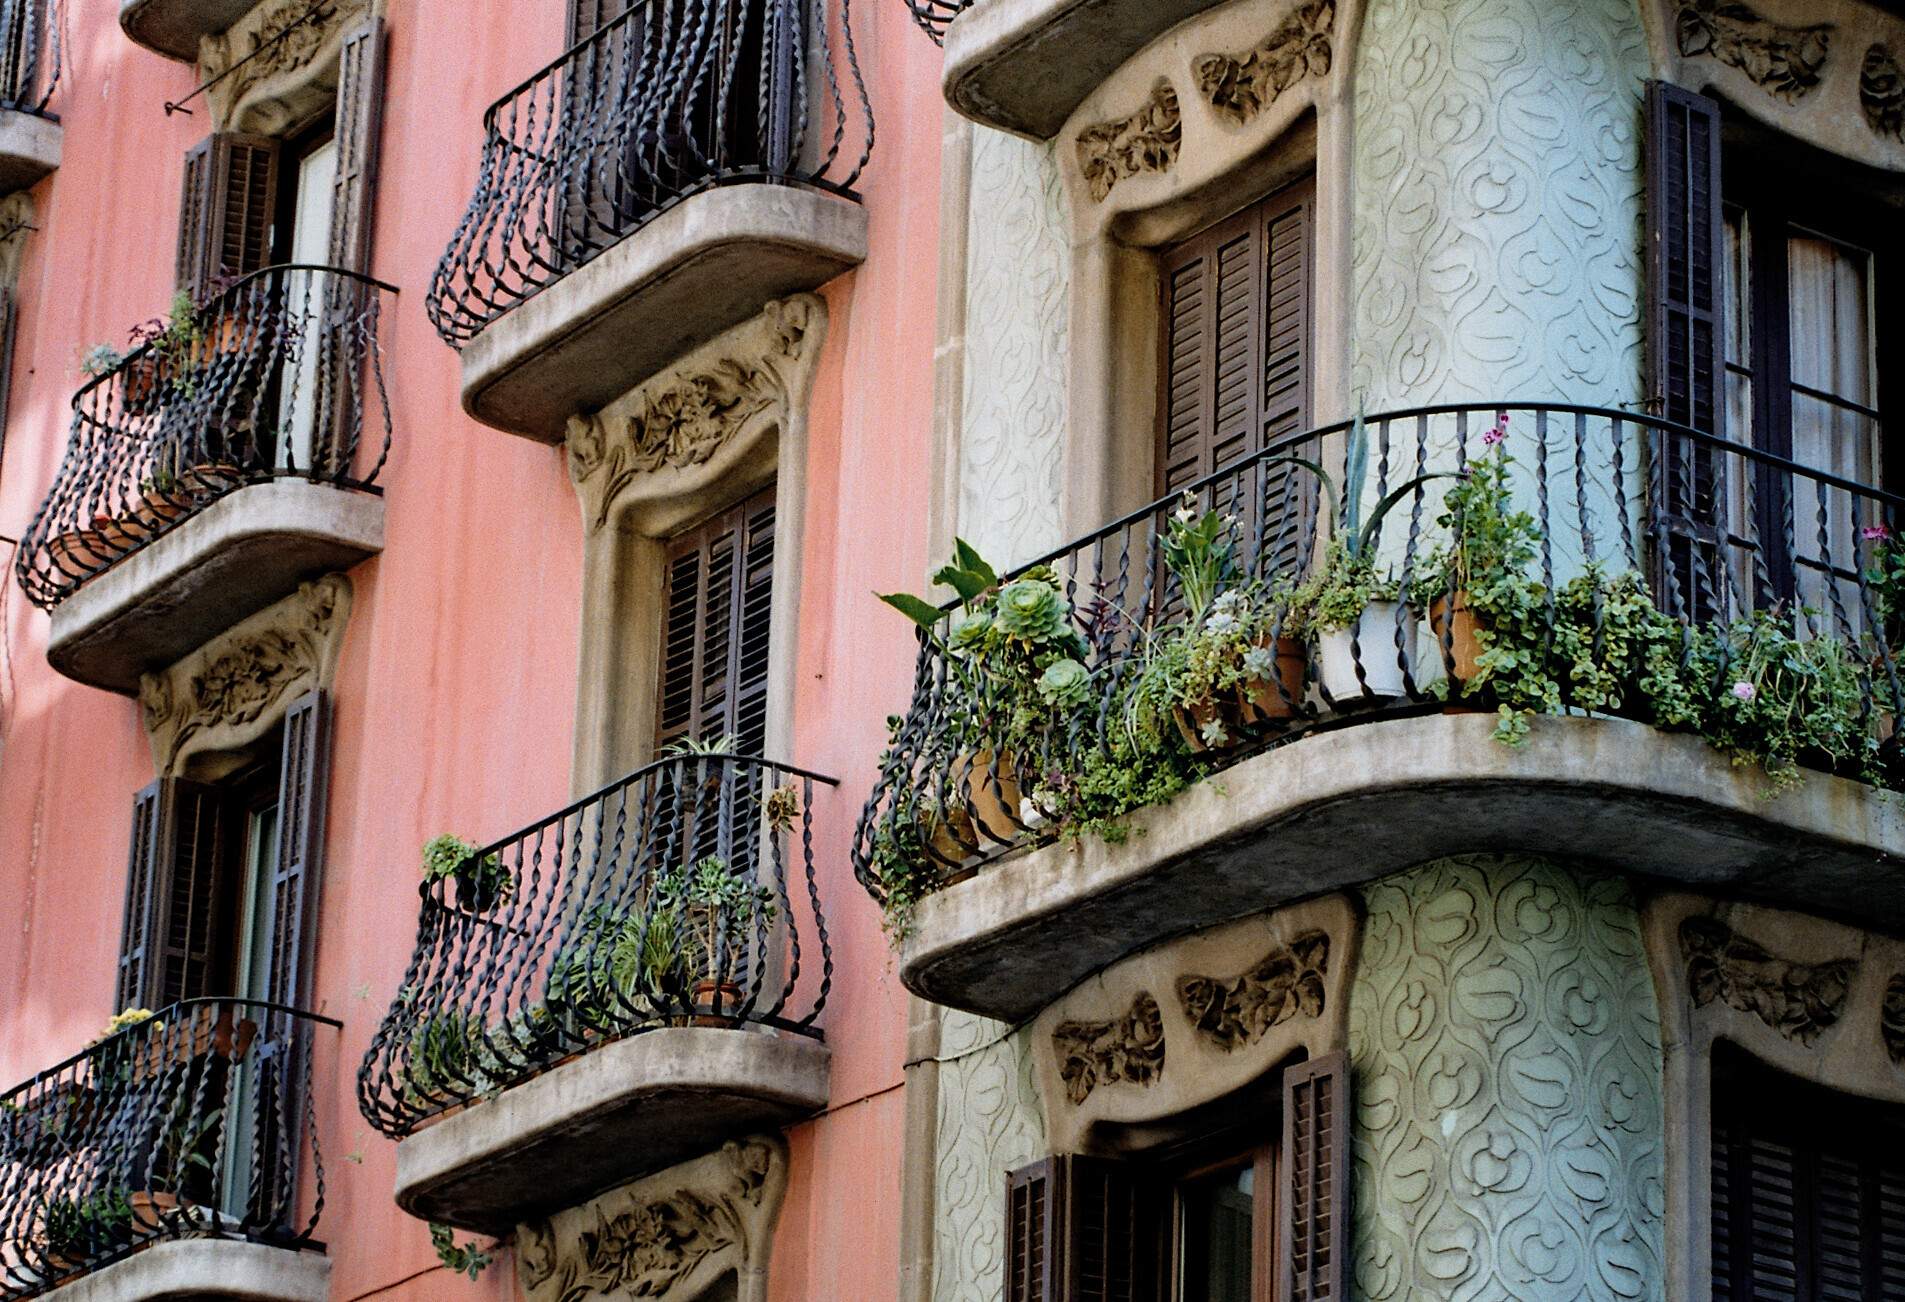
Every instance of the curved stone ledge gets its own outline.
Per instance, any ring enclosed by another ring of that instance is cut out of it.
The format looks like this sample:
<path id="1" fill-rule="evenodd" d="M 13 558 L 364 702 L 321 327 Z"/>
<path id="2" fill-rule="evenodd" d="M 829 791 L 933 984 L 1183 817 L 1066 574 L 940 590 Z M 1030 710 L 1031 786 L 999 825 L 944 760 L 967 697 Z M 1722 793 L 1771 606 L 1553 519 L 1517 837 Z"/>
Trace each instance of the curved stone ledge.
<path id="1" fill-rule="evenodd" d="M 0 110 L 0 195 L 10 194 L 30 187 L 59 168 L 62 152 L 62 127 L 58 121 L 35 114 L 10 110 Z"/>
<path id="2" fill-rule="evenodd" d="M 1700 740 L 1621 720 L 1537 718 L 1528 743 L 1516 749 L 1493 741 L 1494 715 L 1454 714 L 1371 722 L 1309 736 L 1226 770 L 1166 806 L 1137 816 L 1127 843 L 1055 844 L 1027 851 L 921 902 L 900 966 L 904 985 L 933 1002 L 1011 1022 L 1031 1017 L 1094 972 L 1150 944 L 1291 901 L 1353 886 L 1442 855 L 1480 851 L 1534 851 L 1888 927 L 1905 926 L 1904 797 L 1815 773 L 1775 798 L 1757 767 L 1736 765 Z"/>
<path id="3" fill-rule="evenodd" d="M 645 1032 L 597 1049 L 491 1099 L 480 1100 L 404 1139 L 399 1147 L 396 1202 L 417 1218 L 498 1234 L 524 1221 L 584 1202 L 598 1194 L 717 1147 L 728 1139 L 774 1129 L 816 1113 L 827 1104 L 830 1052 L 823 1043 L 808 1038 L 721 1028 L 669 1028 Z"/>
<path id="4" fill-rule="evenodd" d="M 866 213 L 858 203 L 827 193 L 791 186 L 754 183 L 719 187 L 693 195 L 486 326 L 462 351 L 462 406 L 473 418 L 495 428 L 550 442 L 563 441 L 569 416 L 593 412 L 702 343 L 757 314 L 773 300 L 817 288 L 864 260 L 867 249 Z"/>
<path id="5" fill-rule="evenodd" d="M 1054 137 L 1080 103 L 1133 55 L 1175 25 L 1222 2 L 1218 0 L 982 0 L 954 20 L 944 42 L 943 96 L 956 111 L 981 124 L 1040 140 Z"/>
<path id="6" fill-rule="evenodd" d="M 148 1299 L 253 1298 L 265 1302 L 326 1302 L 331 1264 L 323 1252 L 277 1248 L 235 1239 L 198 1239 L 155 1243 L 114 1264 L 89 1273 L 45 1295 L 63 1302 L 143 1302 Z"/>
<path id="7" fill-rule="evenodd" d="M 293 592 L 306 580 L 351 566 L 383 549 L 383 497 L 299 479 L 284 479 L 239 488 L 89 580 L 54 608 L 47 655 L 55 669 L 76 681 L 131 695 L 137 692 L 141 673 L 170 665 L 212 637 Z"/>
<path id="8" fill-rule="evenodd" d="M 119 24 L 127 37 L 137 44 L 165 57 L 189 63 L 196 63 L 201 37 L 217 35 L 229 28 L 253 8 L 258 0 L 120 0 Z"/>

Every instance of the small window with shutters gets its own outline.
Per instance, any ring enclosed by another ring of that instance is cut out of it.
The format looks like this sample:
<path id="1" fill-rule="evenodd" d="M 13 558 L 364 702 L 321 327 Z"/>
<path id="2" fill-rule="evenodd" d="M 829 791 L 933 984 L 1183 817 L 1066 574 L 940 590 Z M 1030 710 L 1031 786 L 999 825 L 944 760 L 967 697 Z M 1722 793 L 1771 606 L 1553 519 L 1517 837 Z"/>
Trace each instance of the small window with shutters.
<path id="1" fill-rule="evenodd" d="M 1727 1302 L 1822 1298 L 1883 1302 L 1905 1301 L 1905 1108 L 1848 1096 L 1777 1072 L 1723 1041 L 1715 1047 L 1712 1070 L 1710 1180 L 1712 1297 Z"/>
<path id="2" fill-rule="evenodd" d="M 730 738 L 735 754 L 761 756 L 766 746 L 768 672 L 774 565 L 775 502 L 772 488 L 727 509 L 671 542 L 667 548 L 656 740 L 658 750 L 682 741 L 709 742 Z"/>

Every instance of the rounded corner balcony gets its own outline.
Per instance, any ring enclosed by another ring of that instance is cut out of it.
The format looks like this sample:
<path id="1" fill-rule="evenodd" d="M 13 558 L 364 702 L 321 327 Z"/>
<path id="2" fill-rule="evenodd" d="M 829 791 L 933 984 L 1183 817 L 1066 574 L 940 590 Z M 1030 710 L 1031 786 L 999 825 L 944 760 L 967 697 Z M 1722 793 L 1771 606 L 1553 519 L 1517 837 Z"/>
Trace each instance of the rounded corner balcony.
<path id="1" fill-rule="evenodd" d="M 54 482 L 23 537 L 14 568 L 28 599 L 53 615 L 47 657 L 56 670 L 84 684 L 135 694 L 141 674 L 171 664 L 225 628 L 295 591 L 303 581 L 356 564 L 383 549 L 383 501 L 376 480 L 390 451 L 391 429 L 378 334 L 383 297 L 395 288 L 340 269 L 286 264 L 244 277 L 184 321 L 155 325 L 148 339 L 78 390 L 69 444 Z"/>
<path id="2" fill-rule="evenodd" d="M 977 123 L 1038 140 L 1053 138 L 1084 99 L 1130 58 L 1175 25 L 1216 6 L 1223 0 L 905 0 L 916 21 L 944 48 L 943 94 L 950 107 Z"/>
<path id="3" fill-rule="evenodd" d="M 252 9 L 259 0 L 119 0 L 119 24 L 126 36 L 141 47 L 167 58 L 187 63 L 197 63 L 201 39 L 223 33 Z"/>
<path id="4" fill-rule="evenodd" d="M 942 577 L 968 595 L 924 629 L 916 686 L 855 837 L 855 874 L 904 931 L 901 980 L 922 998 L 1013 1023 L 1033 1016 L 1093 972 L 1169 938 L 1458 852 L 1555 851 L 1644 876 L 1889 927 L 1905 926 L 1905 756 L 1896 733 L 1905 647 L 1905 499 L 1868 485 L 1876 465 L 1833 474 L 1640 414 L 1581 406 L 1475 406 L 1390 414 L 1291 436 L 1000 580 L 967 548 Z"/>
<path id="5" fill-rule="evenodd" d="M 813 871 L 811 800 L 834 780 L 759 759 L 698 753 L 660 760 L 501 842 L 468 851 L 453 871 L 424 886 L 416 954 L 359 1072 L 359 1108 L 374 1128 L 399 1141 L 396 1201 L 418 1218 L 495 1233 L 707 1151 L 730 1139 L 802 1120 L 826 1107 L 830 1056 L 818 1024 L 832 978 L 831 948 Z"/>
<path id="6" fill-rule="evenodd" d="M 462 353 L 464 410 L 487 426 L 549 442 L 561 442 L 570 416 L 596 410 L 687 352 L 789 294 L 816 289 L 865 260 L 867 220 L 853 188 L 871 152 L 873 119 L 851 40 L 848 0 L 727 0 L 685 8 L 660 0 L 642 0 L 489 108 L 478 188 L 436 272 L 427 309 L 440 336 Z"/>
<path id="7" fill-rule="evenodd" d="M 329 1263 L 314 1235 L 326 1192 L 311 1085 L 317 1032 L 341 1026 L 331 1019 L 260 1001 L 213 998 L 184 1001 L 114 1033 L 0 1098 L 0 1298 L 123 1299 L 222 1297 L 280 1302 L 320 1302 L 327 1294 Z"/>
<path id="8" fill-rule="evenodd" d="M 57 0 L 12 0 L 0 10 L 0 196 L 28 189 L 60 166 L 62 148 L 62 126 L 50 106 L 61 77 L 63 52 L 60 35 L 63 5 Z"/>

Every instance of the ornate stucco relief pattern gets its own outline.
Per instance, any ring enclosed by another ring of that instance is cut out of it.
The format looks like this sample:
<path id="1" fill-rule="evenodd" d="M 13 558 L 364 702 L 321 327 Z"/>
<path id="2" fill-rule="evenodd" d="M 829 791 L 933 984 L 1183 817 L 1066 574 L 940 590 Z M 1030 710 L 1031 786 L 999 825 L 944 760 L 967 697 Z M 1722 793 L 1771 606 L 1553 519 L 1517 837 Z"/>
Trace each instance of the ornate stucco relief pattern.
<path id="1" fill-rule="evenodd" d="M 1780 957 L 1713 918 L 1688 918 L 1680 928 L 1680 946 L 1686 963 L 1688 988 L 1695 1008 L 1719 1001 L 1739 1011 L 1753 1014 L 1769 1027 L 1801 1045 L 1810 1045 L 1841 1018 L 1858 965 L 1855 959 L 1837 959 L 1816 963 L 1803 963 Z"/>
<path id="2" fill-rule="evenodd" d="M 1643 267 L 1640 236 L 1644 184 L 1638 102 L 1649 63 L 1633 0 L 1441 0 L 1372 0 L 1362 29 L 1356 73 L 1351 384 L 1370 409 L 1521 394 L 1612 404 L 1641 398 Z"/>
<path id="3" fill-rule="evenodd" d="M 1738 0 L 1693 0 L 1681 6 L 1674 22 L 1677 47 L 1683 57 L 1709 56 L 1743 72 L 1754 84 L 1789 103 L 1795 102 L 1817 88 L 1830 53 L 1832 23 L 1792 26 L 1772 22 Z"/>
<path id="4" fill-rule="evenodd" d="M 1166 1064 L 1167 1047 L 1160 1005 L 1148 991 L 1142 991 L 1134 998 L 1130 1011 L 1118 1018 L 1100 1021 L 1066 1021 L 1053 1029 L 1052 1039 L 1069 1100 L 1075 1105 L 1083 1104 L 1098 1086 L 1124 1083 L 1139 1086 L 1153 1085 L 1163 1074 Z"/>
<path id="5" fill-rule="evenodd" d="M 1065 383 L 1069 352 L 1070 262 L 1059 171 L 1052 148 L 983 128 L 974 130 L 962 433 L 960 439 L 957 530 L 1000 567 L 1030 560 L 1060 542 L 1061 457 L 1067 417 Z"/>
<path id="6" fill-rule="evenodd" d="M 1220 115 L 1240 125 L 1252 120 L 1290 87 L 1307 76 L 1328 77 L 1333 61 L 1332 31 L 1336 12 L 1335 0 L 1312 0 L 1287 18 L 1269 37 L 1244 54 L 1204 54 L 1192 62 L 1193 77 L 1203 97 Z"/>
<path id="7" fill-rule="evenodd" d="M 939 1113 L 932 1293 L 935 1302 L 995 1302 L 1002 1295 L 1004 1275 L 1004 1173 L 1042 1157 L 1046 1144 L 1025 1030 L 999 1039 L 1004 1027 L 984 1019 L 949 1011 L 944 1014 L 941 1053 L 947 1060 L 939 1073 Z"/>
<path id="8" fill-rule="evenodd" d="M 1178 981 L 1177 992 L 1185 1015 L 1202 1035 L 1228 1052 L 1256 1042 L 1272 1027 L 1298 1016 L 1316 1018 L 1324 1012 L 1330 948 L 1328 934 L 1316 930 L 1296 937 L 1289 946 L 1278 946 L 1242 975 L 1227 979 L 1188 973 Z"/>
<path id="9" fill-rule="evenodd" d="M 1867 122 L 1877 134 L 1905 141 L 1905 72 L 1887 45 L 1875 42 L 1868 50 L 1862 63 L 1860 78 L 1860 102 Z"/>
<path id="10" fill-rule="evenodd" d="M 1367 923 L 1352 992 L 1350 1043 L 1356 1080 L 1354 1206 L 1356 1294 L 1364 1299 L 1466 1299 L 1532 1297 L 1604 1300 L 1660 1297 L 1664 1208 L 1660 1036 L 1654 989 L 1630 892 L 1622 879 L 1587 875 L 1526 857 L 1485 855 L 1440 860 L 1366 889 Z"/>
<path id="11" fill-rule="evenodd" d="M 1182 142 L 1182 116 L 1178 94 L 1167 79 L 1158 80 L 1145 104 L 1128 116 L 1089 126 L 1077 133 L 1076 146 L 1079 165 L 1093 198 L 1102 203 L 1121 180 L 1148 172 L 1167 172 L 1175 165 Z"/>

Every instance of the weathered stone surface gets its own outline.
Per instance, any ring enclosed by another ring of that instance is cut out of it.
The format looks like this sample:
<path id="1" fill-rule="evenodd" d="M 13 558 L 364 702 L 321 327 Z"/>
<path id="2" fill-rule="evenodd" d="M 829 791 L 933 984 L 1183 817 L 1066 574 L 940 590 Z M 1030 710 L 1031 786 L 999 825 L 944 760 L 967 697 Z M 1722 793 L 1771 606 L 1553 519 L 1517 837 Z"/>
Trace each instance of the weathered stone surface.
<path id="1" fill-rule="evenodd" d="M 395 1201 L 418 1218 L 495 1233 L 590 1199 L 603 1191 L 714 1148 L 737 1136 L 771 1130 L 819 1111 L 827 1103 L 830 1053 L 824 1044 L 807 1038 L 720 1028 L 668 1028 L 643 1033 L 599 1048 L 491 1099 L 480 1100 L 401 1141 Z"/>
<path id="2" fill-rule="evenodd" d="M 234 1239 L 195 1239 L 153 1244 L 121 1261 L 85 1275 L 47 1295 L 63 1302 L 156 1302 L 161 1299 L 248 1299 L 260 1302 L 327 1302 L 331 1262 L 322 1252 L 281 1249 Z"/>
<path id="3" fill-rule="evenodd" d="M 119 18 L 122 30 L 134 42 L 163 56 L 189 63 L 197 61 L 200 39 L 223 32 L 247 13 L 257 0 L 121 0 Z"/>
<path id="4" fill-rule="evenodd" d="M 0 194 L 7 194 L 28 188 L 59 167 L 62 153 L 62 129 L 61 124 L 33 114 L 6 110 L 0 112 Z"/>

